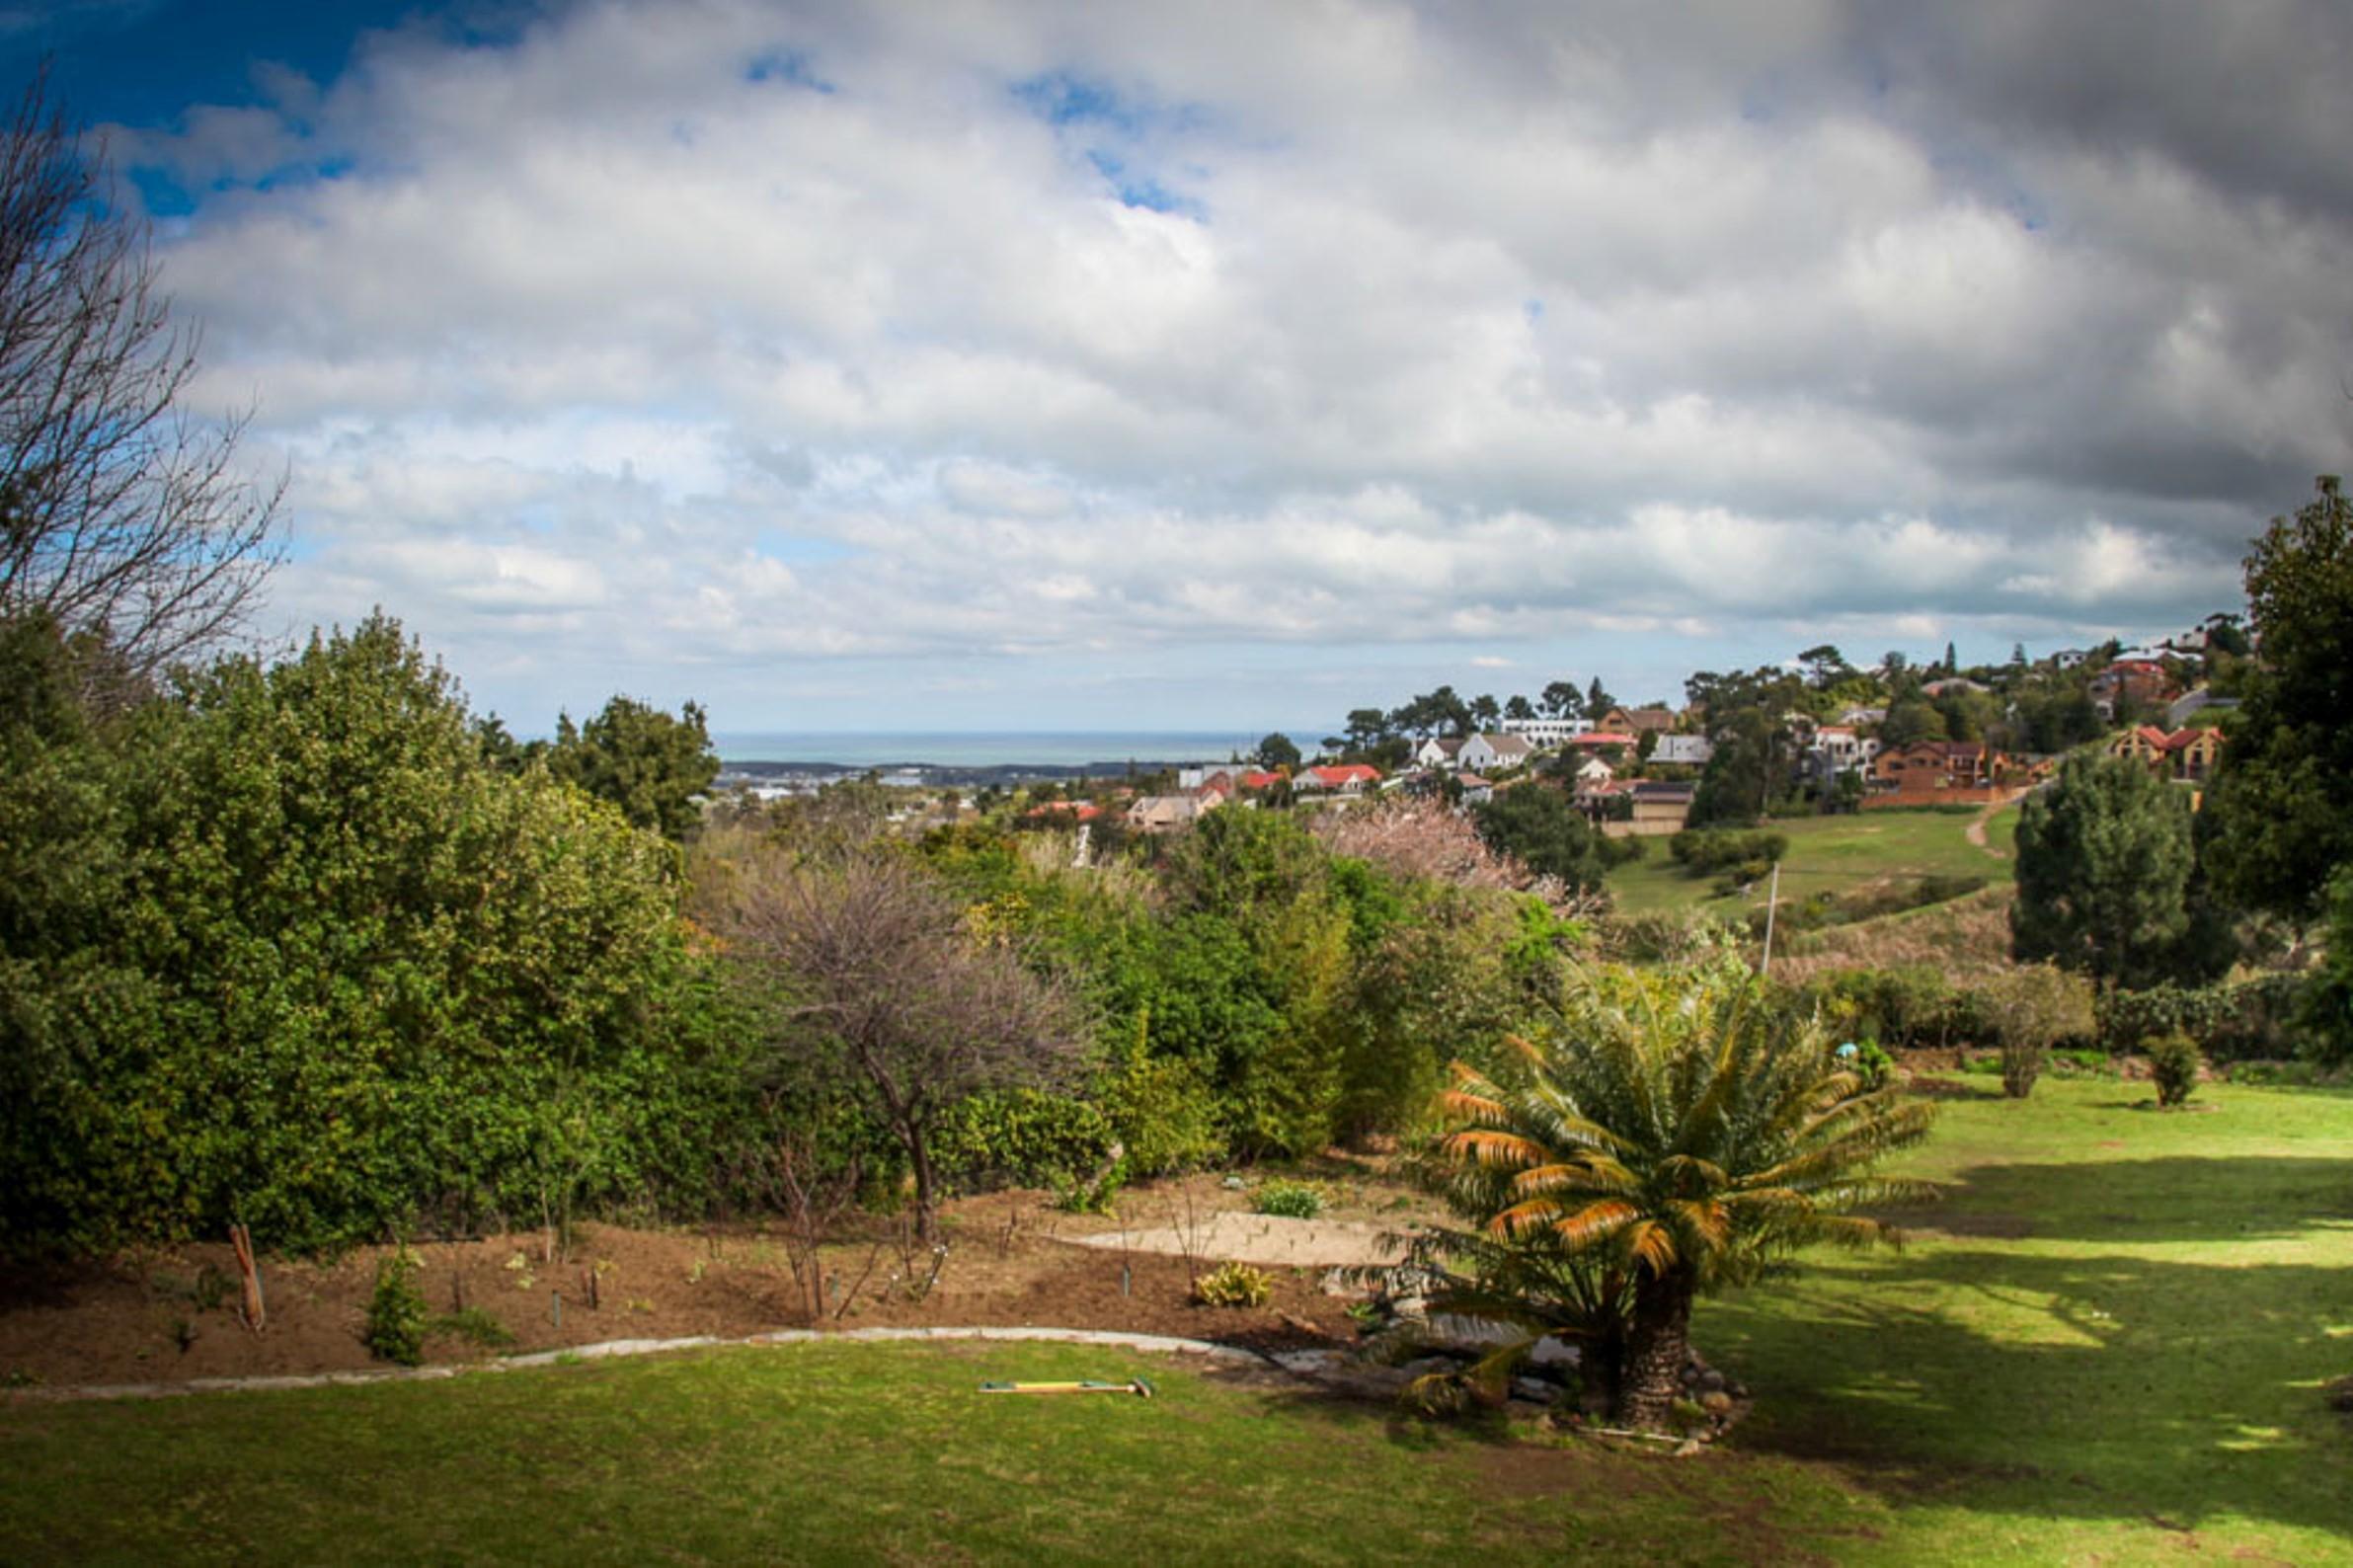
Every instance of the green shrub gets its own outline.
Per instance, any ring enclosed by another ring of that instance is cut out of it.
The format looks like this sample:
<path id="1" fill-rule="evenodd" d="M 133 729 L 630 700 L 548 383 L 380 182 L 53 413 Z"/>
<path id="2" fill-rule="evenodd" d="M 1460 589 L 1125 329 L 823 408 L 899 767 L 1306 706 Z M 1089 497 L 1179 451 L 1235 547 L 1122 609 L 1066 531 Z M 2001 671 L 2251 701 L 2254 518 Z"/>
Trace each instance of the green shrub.
<path id="1" fill-rule="evenodd" d="M 401 1245 L 379 1259 L 362 1337 L 372 1357 L 414 1368 L 422 1363 L 429 1316 L 418 1279 L 422 1261 L 412 1249 Z"/>
<path id="2" fill-rule="evenodd" d="M 1777 831 L 1711 828 L 1686 829 L 1671 836 L 1669 847 L 1671 856 L 1692 878 L 1727 871 L 1750 881 L 1765 875 L 1787 854 L 1788 835 Z"/>
<path id="3" fill-rule="evenodd" d="M 2185 1033 L 2173 1032 L 2159 1037 L 2149 1043 L 2147 1052 L 2159 1106 L 2177 1106 L 2185 1103 L 2197 1086 L 2202 1058 L 2197 1046 Z"/>
<path id="4" fill-rule="evenodd" d="M 1272 1180 L 1261 1185 L 1254 1196 L 1253 1208 L 1257 1214 L 1305 1219 L 1317 1217 L 1326 1206 L 1322 1191 L 1311 1184 L 1282 1180 Z"/>
<path id="5" fill-rule="evenodd" d="M 452 1313 L 432 1317 L 425 1331 L 431 1334 L 444 1334 L 461 1339 L 485 1349 L 499 1351 L 512 1348 L 516 1342 L 514 1334 L 485 1308 L 474 1305 Z"/>
<path id="6" fill-rule="evenodd" d="M 1875 1040 L 1866 1039 L 1859 1046 L 1847 1064 L 1856 1074 L 1866 1090 L 1876 1090 L 1885 1086 L 1893 1074 L 1895 1064 L 1892 1056 Z"/>
<path id="7" fill-rule="evenodd" d="M 1272 1279 L 1267 1273 L 1245 1263 L 1230 1260 L 1197 1281 L 1194 1288 L 1195 1298 L 1204 1305 L 1230 1307 L 1258 1307 L 1266 1304 L 1272 1296 Z"/>
<path id="8" fill-rule="evenodd" d="M 1226 1153 L 1219 1132 L 1216 1097 L 1204 1071 L 1190 1059 L 1145 1058 L 1139 1054 L 1110 1078 L 1103 1091 L 1102 1110 L 1118 1142 L 1124 1147 L 1129 1171 L 1141 1178 L 1180 1172 L 1215 1163 Z"/>
<path id="9" fill-rule="evenodd" d="M 2137 991 L 2117 990 L 2102 1000 L 2099 1012 L 2100 1039 L 2110 1052 L 2122 1054 L 2144 1049 L 2149 1041 L 2168 1033 L 2187 1033 L 2213 1060 L 2286 1059 L 2305 1044 L 2306 997 L 2314 988 L 2309 977 L 2280 973 L 2236 983 L 2198 987 L 2160 985 Z"/>
<path id="10" fill-rule="evenodd" d="M 1113 1132 L 1102 1108 L 1086 1101 L 1032 1088 L 976 1096 L 959 1104 L 942 1121 L 932 1142 L 932 1155 L 944 1182 L 966 1192 L 1008 1186 L 1058 1188 L 1093 1181 L 1112 1159 Z"/>

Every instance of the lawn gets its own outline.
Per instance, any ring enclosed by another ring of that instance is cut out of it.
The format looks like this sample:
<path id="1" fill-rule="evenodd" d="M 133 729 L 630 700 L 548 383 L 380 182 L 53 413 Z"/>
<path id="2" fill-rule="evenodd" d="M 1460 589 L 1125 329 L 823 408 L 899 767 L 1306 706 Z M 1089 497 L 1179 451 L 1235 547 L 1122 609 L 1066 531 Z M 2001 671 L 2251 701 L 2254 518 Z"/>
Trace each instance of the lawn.
<path id="1" fill-rule="evenodd" d="M 0 1410 L 0 1534 L 11 1560 L 1474 1560 L 1981 1562 L 2165 1561 L 2201 1556 L 2353 1563 L 2353 1424 L 2325 1407 L 2317 1385 L 2353 1370 L 2353 1095 L 2215 1086 L 2207 1115 L 2132 1110 L 2132 1085 L 2048 1081 L 2026 1105 L 1975 1096 L 1954 1100 L 1915 1168 L 1954 1188 L 1901 1254 L 1810 1258 L 1795 1274 L 1702 1307 L 1696 1337 L 1761 1395 L 1759 1411 L 1722 1450 L 1683 1461 L 1422 1422 L 1123 1353 L 1055 1346 L 823 1345 L 745 1349 L 402 1384 Z M 986 1377 L 1128 1376 L 1155 1377 L 1159 1399 L 980 1396 Z"/>
<path id="2" fill-rule="evenodd" d="M 2009 806 L 1997 814 L 1986 829 L 1989 846 L 2003 852 L 1999 856 L 1967 840 L 1967 830 L 1975 813 L 1963 810 L 1903 810 L 1785 820 L 1766 824 L 1790 839 L 1779 882 L 1781 898 L 1792 902 L 1822 891 L 1841 895 L 1884 879 L 1940 875 L 1984 878 L 1993 883 L 2009 881 L 2017 809 Z M 1608 884 L 1619 909 L 1631 913 L 1699 906 L 1732 917 L 1763 902 L 1762 889 L 1754 899 L 1716 897 L 1713 877 L 1688 878 L 1670 856 L 1665 838 L 1649 840 L 1644 858 L 1611 872 Z"/>

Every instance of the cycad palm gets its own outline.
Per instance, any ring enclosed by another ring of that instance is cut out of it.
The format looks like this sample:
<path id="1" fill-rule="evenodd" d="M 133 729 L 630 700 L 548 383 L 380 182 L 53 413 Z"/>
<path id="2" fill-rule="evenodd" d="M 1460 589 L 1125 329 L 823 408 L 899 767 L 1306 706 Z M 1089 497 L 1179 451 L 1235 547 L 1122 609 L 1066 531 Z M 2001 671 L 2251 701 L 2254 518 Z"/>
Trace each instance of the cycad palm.
<path id="1" fill-rule="evenodd" d="M 1433 1147 L 1431 1165 L 1454 1209 L 1478 1228 L 1441 1241 L 1474 1271 L 1444 1299 L 1448 1310 L 1584 1337 L 1590 1366 L 1615 1373 L 1617 1414 L 1635 1425 L 1660 1426 L 1679 1390 L 1694 1293 L 1749 1281 L 1770 1257 L 1816 1241 L 1859 1245 L 1893 1238 L 1891 1227 L 1852 1209 L 1921 1195 L 1919 1185 L 1869 1178 L 1873 1161 L 1923 1137 L 1931 1109 L 1889 1088 L 1869 1092 L 1831 1056 L 1818 1027 L 1771 1018 L 1757 985 L 1718 980 L 1621 978 L 1590 992 L 1547 1043 L 1517 1042 L 1517 1060 L 1491 1077 L 1458 1063 L 1443 1105 L 1451 1126 Z M 1486 1369 L 1502 1372 L 1518 1347 L 1506 1347 Z"/>

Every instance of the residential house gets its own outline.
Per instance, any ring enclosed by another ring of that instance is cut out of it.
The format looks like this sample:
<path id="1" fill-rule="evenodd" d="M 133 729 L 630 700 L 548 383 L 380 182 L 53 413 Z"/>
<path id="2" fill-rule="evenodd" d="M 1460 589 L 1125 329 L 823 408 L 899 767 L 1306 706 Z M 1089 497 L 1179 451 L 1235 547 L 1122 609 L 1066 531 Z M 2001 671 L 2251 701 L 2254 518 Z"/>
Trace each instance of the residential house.
<path id="1" fill-rule="evenodd" d="M 1670 734 L 1659 737 L 1650 759 L 1652 763 L 1704 767 L 1713 756 L 1713 744 L 1706 736 Z"/>
<path id="2" fill-rule="evenodd" d="M 2183 729 L 2169 733 L 2153 726 L 2138 726 L 2115 739 L 2108 747 L 2111 754 L 2138 760 L 2160 778 L 2201 785 L 2210 777 L 2223 745 L 2223 732 L 2211 727 Z"/>
<path id="3" fill-rule="evenodd" d="M 1625 819 L 1604 821 L 1603 831 L 1611 836 L 1664 836 L 1680 831 L 1685 827 L 1695 793 L 1695 786 L 1687 782 L 1646 781 L 1634 781 L 1628 791 L 1631 797 L 1631 815 Z"/>
<path id="4" fill-rule="evenodd" d="M 1673 730 L 1676 722 L 1675 714 L 1665 707 L 1655 705 L 1630 710 L 1615 706 L 1594 722 L 1594 729 L 1631 734 L 1637 738 L 1646 733 L 1663 735 Z"/>
<path id="5" fill-rule="evenodd" d="M 1493 799 L 1495 786 L 1489 781 L 1475 772 L 1463 771 L 1455 776 L 1461 790 L 1461 803 L 1465 806 L 1473 806 L 1487 803 Z"/>
<path id="6" fill-rule="evenodd" d="M 1378 770 L 1367 764 L 1321 764 L 1302 769 L 1294 780 L 1294 788 L 1302 793 L 1330 793 L 1348 797 L 1360 796 L 1369 788 L 1377 788 L 1382 776 Z"/>
<path id="7" fill-rule="evenodd" d="M 1611 782 L 1615 775 L 1615 770 L 1608 762 L 1599 756 L 1592 756 L 1583 761 L 1576 769 L 1573 776 L 1578 791 Z"/>
<path id="8" fill-rule="evenodd" d="M 2164 700 L 2170 689 L 2170 681 L 2163 665 L 2155 659 L 2118 659 L 2090 680 L 2086 688 L 2095 705 L 2104 716 L 2113 716 L 2121 700 L 2145 708 Z"/>
<path id="9" fill-rule="evenodd" d="M 1474 735 L 1462 744 L 1457 756 L 1458 765 L 1471 771 L 1486 772 L 1524 766 L 1535 755 L 1534 745 L 1523 736 L 1506 733 Z"/>
<path id="10" fill-rule="evenodd" d="M 1631 752 L 1637 746 L 1637 737 L 1624 731 L 1607 730 L 1596 730 L 1575 738 L 1571 744 L 1572 748 L 1587 754 L 1605 753 L 1613 748 Z"/>
<path id="11" fill-rule="evenodd" d="M 1852 727 L 1875 726 L 1884 722 L 1887 716 L 1887 710 L 1884 706 L 1850 705 L 1837 714 L 1835 722 L 1840 725 Z"/>
<path id="12" fill-rule="evenodd" d="M 1127 823 L 1137 831 L 1164 833 L 1189 825 L 1217 805 L 1223 798 L 1212 792 L 1206 795 L 1187 794 L 1181 795 L 1143 796 L 1132 803 L 1126 815 Z"/>
<path id="13" fill-rule="evenodd" d="M 1990 687 L 1966 677 L 1950 676 L 1923 683 L 1920 689 L 1922 694 L 1932 699 L 1956 692 L 1983 693 L 1990 691 Z"/>
<path id="14" fill-rule="evenodd" d="M 1959 789 L 1987 789 L 1997 784 L 2004 761 L 1981 742 L 1921 741 L 1906 746 L 1883 749 L 1871 763 L 1870 775 L 1874 785 L 1884 791 L 1912 794 Z"/>
<path id="15" fill-rule="evenodd" d="M 1459 755 L 1465 743 L 1459 738 L 1439 738 L 1433 737 L 1422 742 L 1412 754 L 1412 760 L 1419 766 L 1450 770 L 1459 765 Z"/>
<path id="16" fill-rule="evenodd" d="M 1872 760 L 1882 748 L 1877 739 L 1861 737 L 1853 726 L 1823 725 L 1816 728 L 1808 746 L 1803 765 L 1810 780 L 1817 788 L 1827 790 L 1835 786 L 1840 775 L 1851 771 L 1867 771 Z"/>

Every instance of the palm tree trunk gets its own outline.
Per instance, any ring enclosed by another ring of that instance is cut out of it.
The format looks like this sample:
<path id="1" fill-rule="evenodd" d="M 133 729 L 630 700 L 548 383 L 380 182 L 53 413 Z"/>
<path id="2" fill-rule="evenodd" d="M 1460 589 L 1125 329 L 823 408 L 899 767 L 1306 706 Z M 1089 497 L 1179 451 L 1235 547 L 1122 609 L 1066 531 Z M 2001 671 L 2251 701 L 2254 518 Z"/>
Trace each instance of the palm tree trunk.
<path id="1" fill-rule="evenodd" d="M 1693 1290 L 1691 1278 L 1680 1271 L 1659 1278 L 1645 1271 L 1637 1279 L 1632 1319 L 1628 1330 L 1618 1419 L 1625 1425 L 1639 1429 L 1665 1428 L 1673 1403 L 1683 1395 L 1682 1375 L 1688 1359 L 1688 1325 Z"/>

